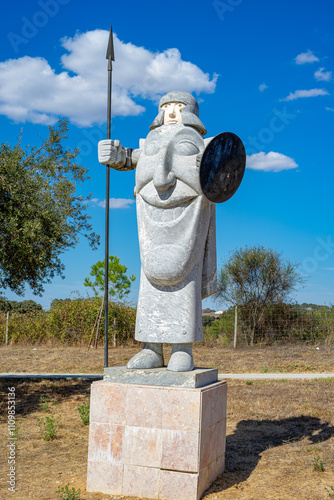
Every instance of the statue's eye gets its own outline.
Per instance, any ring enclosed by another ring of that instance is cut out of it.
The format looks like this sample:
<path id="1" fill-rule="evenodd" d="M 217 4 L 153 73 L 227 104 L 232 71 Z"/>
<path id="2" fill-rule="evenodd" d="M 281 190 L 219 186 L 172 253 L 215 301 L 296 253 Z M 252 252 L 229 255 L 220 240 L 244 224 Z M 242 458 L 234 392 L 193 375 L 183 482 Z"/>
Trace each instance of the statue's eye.
<path id="1" fill-rule="evenodd" d="M 197 154 L 200 152 L 197 146 L 192 142 L 188 140 L 182 140 L 177 143 L 175 147 L 175 151 L 178 155 L 189 156 Z"/>
<path id="2" fill-rule="evenodd" d="M 150 156 L 157 154 L 159 151 L 159 147 L 157 143 L 158 142 L 148 142 L 150 143 L 145 143 L 145 150 L 144 148 L 145 155 Z"/>

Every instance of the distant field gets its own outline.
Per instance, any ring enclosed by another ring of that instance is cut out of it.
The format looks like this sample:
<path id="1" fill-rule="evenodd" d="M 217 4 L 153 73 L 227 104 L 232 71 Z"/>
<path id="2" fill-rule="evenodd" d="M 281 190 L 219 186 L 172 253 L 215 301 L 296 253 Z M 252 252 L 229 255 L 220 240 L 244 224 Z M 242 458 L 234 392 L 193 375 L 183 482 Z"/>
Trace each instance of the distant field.
<path id="1" fill-rule="evenodd" d="M 282 346 L 273 346 L 241 347 L 236 349 L 213 346 L 209 347 L 198 345 L 194 345 L 194 357 L 196 366 L 211 367 L 217 367 L 220 373 L 232 373 L 255 372 L 263 373 L 272 372 L 292 373 L 297 372 L 334 372 L 334 345 L 318 344 L 320 345 L 291 344 Z M 43 344 L 26 345 L 16 344 L 9 346 L 0 346 L 0 353 L 1 364 L 0 372 L 4 373 L 8 372 L 71 373 L 83 372 L 90 373 L 103 373 L 104 357 L 103 346 L 99 346 L 97 350 L 85 347 L 50 346 Z M 109 348 L 109 366 L 125 365 L 132 356 L 141 349 L 139 345 L 135 347 Z M 168 362 L 171 351 L 170 346 L 165 346 L 165 362 Z"/>

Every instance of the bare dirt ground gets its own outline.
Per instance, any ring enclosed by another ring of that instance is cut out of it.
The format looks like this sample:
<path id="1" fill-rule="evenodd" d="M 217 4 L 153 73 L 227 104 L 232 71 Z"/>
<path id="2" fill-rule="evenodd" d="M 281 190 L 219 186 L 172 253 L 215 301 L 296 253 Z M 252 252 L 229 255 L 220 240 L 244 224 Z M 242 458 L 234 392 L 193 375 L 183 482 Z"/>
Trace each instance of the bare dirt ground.
<path id="1" fill-rule="evenodd" d="M 323 372 L 334 373 L 334 345 L 297 345 L 273 346 L 241 347 L 236 349 L 230 348 L 225 348 L 215 345 L 209 347 L 201 345 L 194 345 L 194 358 L 196 366 L 211 367 L 217 367 L 220 373 L 241 373 L 254 372 L 261 373 L 280 372 L 285 373 L 306 372 Z M 103 345 L 96 350 L 91 347 L 88 351 L 86 346 L 78 347 L 38 345 L 19 345 L 0 346 L 0 372 L 5 373 L 11 372 L 26 373 L 36 372 L 41 373 L 103 373 L 104 361 Z M 141 349 L 139 345 L 135 347 L 109 348 L 109 366 L 125 365 L 132 356 Z M 171 351 L 170 346 L 166 346 L 164 351 L 166 364 L 169 359 Z"/>
<path id="2" fill-rule="evenodd" d="M 204 500 L 323 500 L 331 498 L 326 488 L 334 495 L 334 374 L 332 379 L 305 381 L 228 381 L 228 394 L 226 471 L 204 494 Z M 115 497 L 85 492 L 88 443 L 88 427 L 82 424 L 77 407 L 89 402 L 90 381 L 46 381 L 6 380 L 0 381 L 0 499 L 32 500 L 57 499 L 57 489 L 66 485 L 81 489 L 81 500 L 131 499 L 128 497 Z M 334 350 L 333 346 L 296 346 L 244 348 L 237 349 L 199 346 L 195 347 L 195 361 L 197 366 L 218 367 L 221 372 L 334 372 Z M 62 347 L 38 345 L 0 347 L 1 372 L 69 372 L 103 373 L 103 347 L 88 350 L 84 347 Z M 16 395 L 16 418 L 19 430 L 16 452 L 16 494 L 8 491 L 6 482 L 9 471 L 8 458 L 7 396 L 9 387 L 14 387 Z M 48 416 L 41 406 L 40 397 L 49 398 L 52 414 L 61 416 L 61 425 L 55 439 L 51 441 L 41 439 L 38 419 Z M 109 366 L 125 364 L 139 347 L 109 349 Z M 315 471 L 314 463 L 322 464 L 324 471 Z M 166 348 L 166 362 L 170 354 L 170 348 Z"/>
<path id="3" fill-rule="evenodd" d="M 326 489 L 334 488 L 334 419 L 333 396 L 334 378 L 314 381 L 258 381 L 254 382 L 228 381 L 227 445 L 226 452 L 226 471 L 204 494 L 204 500 L 320 500 L 331 499 Z M 56 489 L 69 483 L 70 487 L 81 488 L 81 500 L 103 500 L 121 498 L 130 500 L 130 497 L 116 497 L 85 492 L 88 443 L 88 427 L 82 424 L 77 407 L 89 402 L 90 383 L 83 381 L 44 381 L 2 380 L 1 384 L 0 409 L 0 499 L 33 500 L 57 499 Z M 7 398 L 8 388 L 15 386 L 16 396 L 16 416 L 19 427 L 16 454 L 16 492 L 7 492 L 6 475 L 9 471 L 8 460 Z M 47 415 L 40 404 L 41 395 L 51 400 L 50 406 L 53 413 L 61 416 L 61 426 L 54 441 L 45 441 L 41 438 L 37 419 Z M 322 472 L 314 470 L 314 460 L 322 464 L 324 468 Z"/>

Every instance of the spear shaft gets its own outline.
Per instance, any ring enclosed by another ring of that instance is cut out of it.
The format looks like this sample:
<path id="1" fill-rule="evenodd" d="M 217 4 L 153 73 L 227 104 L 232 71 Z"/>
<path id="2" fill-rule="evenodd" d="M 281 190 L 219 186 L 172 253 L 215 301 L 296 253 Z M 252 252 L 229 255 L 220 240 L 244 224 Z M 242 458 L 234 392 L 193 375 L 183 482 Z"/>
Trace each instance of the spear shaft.
<path id="1" fill-rule="evenodd" d="M 104 337 L 104 367 L 108 368 L 108 297 L 109 265 L 109 210 L 110 188 L 110 166 L 107 164 L 106 171 L 106 205 L 105 228 L 105 289 L 104 293 L 105 299 L 105 314 Z M 112 93 L 112 61 L 114 61 L 113 36 L 111 25 L 106 57 L 108 60 L 108 92 L 107 115 L 107 139 L 111 139 L 111 115 Z"/>

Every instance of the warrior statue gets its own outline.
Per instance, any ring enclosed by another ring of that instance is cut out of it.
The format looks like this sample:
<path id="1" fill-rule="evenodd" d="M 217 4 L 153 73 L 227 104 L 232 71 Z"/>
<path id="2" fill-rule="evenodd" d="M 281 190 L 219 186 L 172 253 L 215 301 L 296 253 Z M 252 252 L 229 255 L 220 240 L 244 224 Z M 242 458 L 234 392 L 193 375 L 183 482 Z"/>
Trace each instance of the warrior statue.
<path id="1" fill-rule="evenodd" d="M 135 339 L 143 343 L 143 349 L 128 362 L 128 369 L 150 369 L 164 366 L 162 343 L 172 343 L 172 353 L 167 369 L 171 371 L 188 371 L 194 369 L 192 343 L 203 340 L 201 310 L 201 300 L 216 291 L 216 251 L 215 202 L 224 201 L 233 195 L 241 181 L 243 173 L 242 142 L 233 134 L 221 134 L 212 140 L 203 138 L 207 131 L 199 118 L 199 108 L 196 99 L 188 92 L 174 91 L 162 97 L 159 104 L 159 112 L 152 124 L 147 139 L 140 139 L 140 148 L 134 150 L 122 147 L 119 141 L 106 140 L 99 142 L 99 163 L 120 170 L 130 170 L 136 167 L 136 178 L 135 191 L 141 262 L 141 273 L 136 322 Z M 235 148 L 239 151 L 237 167 L 235 163 Z"/>

